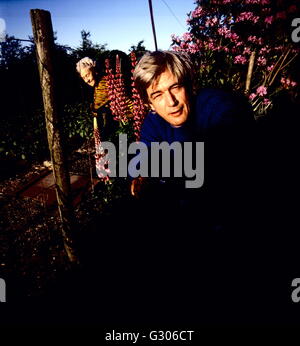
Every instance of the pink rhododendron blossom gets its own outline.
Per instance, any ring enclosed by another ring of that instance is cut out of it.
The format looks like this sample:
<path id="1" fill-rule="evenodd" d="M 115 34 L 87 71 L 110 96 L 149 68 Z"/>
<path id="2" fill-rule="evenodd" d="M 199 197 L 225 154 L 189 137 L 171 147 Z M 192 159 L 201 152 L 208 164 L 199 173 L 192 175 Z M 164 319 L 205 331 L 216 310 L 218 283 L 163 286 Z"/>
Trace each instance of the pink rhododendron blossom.
<path id="1" fill-rule="evenodd" d="M 245 4 L 260 4 L 265 5 L 270 3 L 270 1 L 268 0 L 245 0 Z"/>
<path id="2" fill-rule="evenodd" d="M 251 52 L 251 49 L 249 47 L 245 47 L 243 53 L 244 54 L 249 54 L 250 56 Z"/>
<path id="3" fill-rule="evenodd" d="M 257 37 L 255 36 L 249 36 L 248 39 L 249 42 L 251 42 L 255 43 L 257 41 Z"/>
<path id="4" fill-rule="evenodd" d="M 173 34 L 171 36 L 172 41 L 177 42 L 175 43 L 180 44 L 181 41 L 179 37 Z"/>
<path id="5" fill-rule="evenodd" d="M 278 84 L 282 75 L 277 74 L 277 69 L 285 64 L 283 71 L 284 75 L 289 75 L 289 65 L 295 62 L 293 56 L 299 53 L 300 49 L 291 43 L 290 34 L 276 25 L 286 24 L 285 28 L 291 25 L 287 21 L 288 15 L 295 12 L 300 6 L 300 0 L 294 1 L 274 0 L 274 6 L 272 0 L 220 0 L 202 1 L 195 1 L 197 5 L 195 10 L 189 14 L 189 35 L 179 37 L 173 36 L 174 50 L 193 54 L 198 53 L 201 60 L 200 77 L 202 76 L 201 84 L 214 83 L 218 84 L 219 80 L 214 80 L 215 69 L 219 69 L 221 78 L 232 84 L 234 89 L 241 90 L 245 87 L 245 75 L 250 56 L 255 52 L 255 60 L 251 78 L 252 89 L 247 90 L 249 99 L 255 103 L 254 111 L 265 113 L 272 101 L 272 97 L 279 91 Z M 292 89 L 297 83 L 284 76 L 281 80 L 281 87 Z M 219 57 L 224 58 L 224 70 L 220 71 L 219 64 L 213 64 Z M 235 65 L 245 65 L 239 68 Z M 285 56 L 284 63 L 280 65 Z M 260 87 L 252 87 L 256 84 Z"/>
<path id="6" fill-rule="evenodd" d="M 283 87 L 287 89 L 295 87 L 297 84 L 296 82 L 291 80 L 288 78 L 286 78 L 282 77 L 280 81 Z"/>
<path id="7" fill-rule="evenodd" d="M 239 36 L 235 33 L 230 33 L 228 36 L 229 39 L 233 42 L 237 42 L 239 40 Z"/>
<path id="8" fill-rule="evenodd" d="M 212 18 L 208 18 L 206 21 L 205 26 L 207 27 L 211 26 L 215 26 L 218 22 L 218 18 L 216 17 Z"/>
<path id="9" fill-rule="evenodd" d="M 278 46 L 276 46 L 272 49 L 277 50 L 281 50 L 281 52 L 284 48 L 284 46 L 282 45 Z"/>
<path id="10" fill-rule="evenodd" d="M 267 54 L 272 50 L 270 48 L 264 47 L 260 49 L 259 54 Z"/>
<path id="11" fill-rule="evenodd" d="M 247 62 L 247 58 L 241 55 L 237 55 L 239 56 L 236 56 L 234 60 L 234 64 L 246 64 Z"/>
<path id="12" fill-rule="evenodd" d="M 182 39 L 185 41 L 192 41 L 193 40 L 193 36 L 188 32 L 187 32 L 183 34 Z"/>
<path id="13" fill-rule="evenodd" d="M 197 44 L 193 44 L 191 43 L 188 48 L 188 52 L 192 54 L 194 54 L 198 52 L 199 52 L 200 49 L 198 45 Z"/>
<path id="14" fill-rule="evenodd" d="M 262 103 L 264 104 L 262 105 L 269 105 L 271 103 L 270 99 L 266 98 L 264 98 Z"/>
<path id="15" fill-rule="evenodd" d="M 254 22 L 252 23 L 257 23 L 260 17 L 258 16 L 256 16 L 252 13 L 254 12 L 243 12 L 237 17 L 236 22 L 249 21 Z"/>
<path id="16" fill-rule="evenodd" d="M 265 66 L 267 62 L 265 58 L 263 57 L 258 57 L 257 62 L 258 65 L 261 66 Z"/>
<path id="17" fill-rule="evenodd" d="M 258 37 L 254 35 L 250 35 L 248 38 L 248 41 L 254 43 L 262 45 L 263 44 L 263 40 L 262 38 L 258 38 Z"/>
<path id="18" fill-rule="evenodd" d="M 225 27 L 221 27 L 223 28 L 218 28 L 218 30 L 217 30 L 220 35 L 226 37 L 226 38 L 230 37 L 231 33 L 230 29 L 229 29 Z"/>
<path id="19" fill-rule="evenodd" d="M 193 18 L 197 18 L 202 16 L 206 13 L 205 12 L 200 5 L 199 7 L 198 7 L 193 11 L 191 13 L 191 17 Z"/>
<path id="20" fill-rule="evenodd" d="M 256 91 L 257 95 L 262 96 L 266 95 L 267 93 L 267 88 L 265 86 L 261 86 L 259 87 L 258 87 Z"/>

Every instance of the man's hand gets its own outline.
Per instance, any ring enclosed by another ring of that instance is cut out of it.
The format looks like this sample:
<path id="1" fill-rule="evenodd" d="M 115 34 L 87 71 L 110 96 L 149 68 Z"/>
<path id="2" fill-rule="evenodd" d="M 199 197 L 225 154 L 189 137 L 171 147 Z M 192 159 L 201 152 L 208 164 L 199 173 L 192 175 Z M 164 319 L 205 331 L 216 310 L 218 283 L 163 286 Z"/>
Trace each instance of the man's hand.
<path id="1" fill-rule="evenodd" d="M 134 179 L 133 180 L 131 184 L 131 193 L 133 197 L 139 198 L 141 194 L 144 189 L 146 184 L 147 178 L 143 177 L 138 177 Z"/>

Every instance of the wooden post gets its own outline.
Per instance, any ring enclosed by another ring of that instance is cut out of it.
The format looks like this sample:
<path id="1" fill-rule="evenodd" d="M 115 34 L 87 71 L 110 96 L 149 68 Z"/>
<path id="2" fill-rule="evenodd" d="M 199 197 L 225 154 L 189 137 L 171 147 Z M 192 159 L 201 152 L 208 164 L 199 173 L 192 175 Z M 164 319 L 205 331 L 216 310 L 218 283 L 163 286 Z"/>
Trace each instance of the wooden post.
<path id="1" fill-rule="evenodd" d="M 54 39 L 50 12 L 44 10 L 34 9 L 30 11 L 33 32 L 36 48 L 37 60 L 43 97 L 48 143 L 53 167 L 53 171 L 59 212 L 61 220 L 64 246 L 70 261 L 77 264 L 78 260 L 74 248 L 74 240 L 71 233 L 75 231 L 74 213 L 71 201 L 71 195 L 70 178 L 63 149 L 63 143 L 58 114 L 57 105 L 55 101 L 55 89 L 53 65 L 53 57 Z"/>

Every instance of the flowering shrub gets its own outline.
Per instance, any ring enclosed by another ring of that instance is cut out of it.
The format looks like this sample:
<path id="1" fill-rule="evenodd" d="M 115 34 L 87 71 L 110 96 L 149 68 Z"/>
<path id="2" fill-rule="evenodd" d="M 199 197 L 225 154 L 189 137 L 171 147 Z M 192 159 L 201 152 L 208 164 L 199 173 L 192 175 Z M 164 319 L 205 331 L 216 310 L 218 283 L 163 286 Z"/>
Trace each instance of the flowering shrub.
<path id="1" fill-rule="evenodd" d="M 209 86 L 222 87 L 229 87 L 235 90 L 243 91 L 249 98 L 257 117 L 266 113 L 271 108 L 273 97 L 281 91 L 287 89 L 295 96 L 299 89 L 297 81 L 293 80 L 292 68 L 300 49 L 291 39 L 291 24 L 294 17 L 299 17 L 300 3 L 295 0 L 286 1 L 278 0 L 274 1 L 268 0 L 197 0 L 195 10 L 188 14 L 187 22 L 189 26 L 189 32 L 184 34 L 180 37 L 173 35 L 173 50 L 191 53 L 194 57 L 198 67 L 198 81 L 199 87 Z"/>

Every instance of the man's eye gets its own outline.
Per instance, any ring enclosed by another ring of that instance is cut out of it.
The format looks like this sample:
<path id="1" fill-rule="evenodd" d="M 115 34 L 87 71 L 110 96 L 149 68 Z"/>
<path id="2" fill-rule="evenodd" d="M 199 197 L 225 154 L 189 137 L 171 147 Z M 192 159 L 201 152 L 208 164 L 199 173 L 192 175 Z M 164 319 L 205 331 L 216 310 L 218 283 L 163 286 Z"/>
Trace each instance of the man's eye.
<path id="1" fill-rule="evenodd" d="M 153 98 L 155 100 L 159 99 L 161 95 L 162 94 L 155 94 Z"/>

